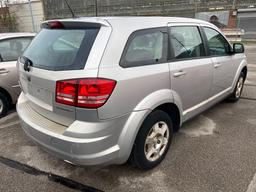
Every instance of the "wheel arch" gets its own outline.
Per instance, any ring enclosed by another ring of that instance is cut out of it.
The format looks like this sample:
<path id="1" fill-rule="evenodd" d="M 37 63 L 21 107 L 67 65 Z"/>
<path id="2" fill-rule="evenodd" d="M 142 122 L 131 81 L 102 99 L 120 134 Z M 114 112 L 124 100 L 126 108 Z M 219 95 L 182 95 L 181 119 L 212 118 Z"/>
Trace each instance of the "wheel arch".
<path id="1" fill-rule="evenodd" d="M 146 109 L 155 110 L 159 109 L 167 113 L 172 120 L 175 125 L 174 129 L 176 130 L 174 131 L 178 131 L 179 127 L 181 126 L 183 117 L 182 114 L 182 105 L 181 100 L 179 96 L 175 91 L 168 89 L 163 89 L 152 93 L 145 98 L 136 106 L 135 110 L 141 110 Z"/>
<path id="2" fill-rule="evenodd" d="M 245 80 L 247 76 L 247 70 L 248 72 L 247 67 L 247 61 L 244 59 L 239 66 L 236 72 L 236 74 L 232 84 L 232 89 L 231 94 L 234 90 L 236 85 L 236 81 L 237 82 L 239 77 L 241 73 L 241 72 L 245 73 Z"/>
<path id="3" fill-rule="evenodd" d="M 168 114 L 174 122 L 174 131 L 178 131 L 179 128 L 182 120 L 181 113 L 178 106 L 175 103 L 171 102 L 166 102 L 160 104 L 153 109 L 150 109 L 138 111 L 133 112 L 128 119 L 125 125 L 119 138 L 118 144 L 120 148 L 119 155 L 119 159 L 117 163 L 120 164 L 124 163 L 128 160 L 133 148 L 135 140 L 142 125 L 144 121 L 151 112 L 155 110 L 162 110 Z"/>
<path id="4" fill-rule="evenodd" d="M 247 66 L 245 66 L 243 67 L 241 72 L 243 72 L 245 76 L 244 75 L 245 80 L 247 76 Z"/>
<path id="5" fill-rule="evenodd" d="M 5 94 L 8 100 L 9 104 L 12 104 L 13 102 L 13 100 L 11 96 L 7 90 L 1 87 L 0 88 L 0 92 L 4 94 L 4 96 Z"/>
<path id="6" fill-rule="evenodd" d="M 171 119 L 174 127 L 173 127 L 175 132 L 177 132 L 179 130 L 181 123 L 181 116 L 180 111 L 177 105 L 173 103 L 165 103 L 161 105 L 156 108 L 155 110 L 161 110 L 168 114 L 168 115 Z"/>

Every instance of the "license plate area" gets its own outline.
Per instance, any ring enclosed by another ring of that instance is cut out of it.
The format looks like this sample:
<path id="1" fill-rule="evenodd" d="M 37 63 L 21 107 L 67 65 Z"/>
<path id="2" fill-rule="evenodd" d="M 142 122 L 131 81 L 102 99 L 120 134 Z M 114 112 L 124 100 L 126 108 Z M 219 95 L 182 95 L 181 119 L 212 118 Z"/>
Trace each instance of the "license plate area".
<path id="1" fill-rule="evenodd" d="M 20 86 L 22 91 L 26 94 L 28 91 L 28 81 L 26 77 L 25 78 L 24 74 L 20 74 Z"/>
<path id="2" fill-rule="evenodd" d="M 33 83 L 29 82 L 28 83 L 28 91 L 29 95 L 30 95 L 48 104 L 51 104 L 52 100 L 52 94 L 48 89 L 44 88 L 43 88 Z"/>

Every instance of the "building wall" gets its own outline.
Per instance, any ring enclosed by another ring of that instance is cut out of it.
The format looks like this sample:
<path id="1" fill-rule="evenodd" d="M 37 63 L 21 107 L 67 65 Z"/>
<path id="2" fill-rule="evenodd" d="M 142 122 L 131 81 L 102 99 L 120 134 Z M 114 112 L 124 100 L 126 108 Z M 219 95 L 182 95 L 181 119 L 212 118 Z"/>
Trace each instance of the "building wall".
<path id="1" fill-rule="evenodd" d="M 243 29 L 244 29 L 245 33 L 244 38 L 248 39 L 252 39 L 256 40 L 256 8 L 254 9 L 242 9 L 238 10 L 238 26 Z"/>
<path id="2" fill-rule="evenodd" d="M 31 16 L 29 7 L 29 3 L 25 2 L 27 3 L 9 4 L 9 6 L 10 14 L 14 15 L 16 18 L 18 26 L 18 31 L 23 32 L 33 32 L 33 28 Z M 43 6 L 41 1 L 31 1 L 32 12 L 34 21 L 35 30 L 37 33 L 40 29 L 40 24 L 44 19 Z"/>

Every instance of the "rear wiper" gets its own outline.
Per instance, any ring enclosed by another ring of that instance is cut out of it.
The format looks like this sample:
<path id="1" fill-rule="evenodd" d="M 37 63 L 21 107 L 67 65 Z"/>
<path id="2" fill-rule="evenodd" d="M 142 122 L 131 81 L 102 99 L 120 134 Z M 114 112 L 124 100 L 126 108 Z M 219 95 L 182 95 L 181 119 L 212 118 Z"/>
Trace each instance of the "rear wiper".
<path id="1" fill-rule="evenodd" d="M 24 56 L 21 56 L 20 59 L 21 63 L 25 64 L 24 65 L 24 70 L 28 72 L 30 71 L 30 67 L 33 66 L 33 62 L 28 58 Z"/>

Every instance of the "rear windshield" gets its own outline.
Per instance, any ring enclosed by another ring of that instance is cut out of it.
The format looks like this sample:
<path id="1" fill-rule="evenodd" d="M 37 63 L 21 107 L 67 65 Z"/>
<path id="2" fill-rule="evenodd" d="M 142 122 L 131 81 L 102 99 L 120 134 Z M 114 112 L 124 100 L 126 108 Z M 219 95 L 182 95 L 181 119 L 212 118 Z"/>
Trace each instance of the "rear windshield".
<path id="1" fill-rule="evenodd" d="M 87 60 L 89 54 L 99 30 L 99 28 L 90 28 L 86 29 L 42 29 L 38 35 L 34 39 L 26 50 L 22 55 L 32 62 L 32 66 L 38 68 L 57 71 L 64 70 L 76 70 L 83 69 Z"/>

